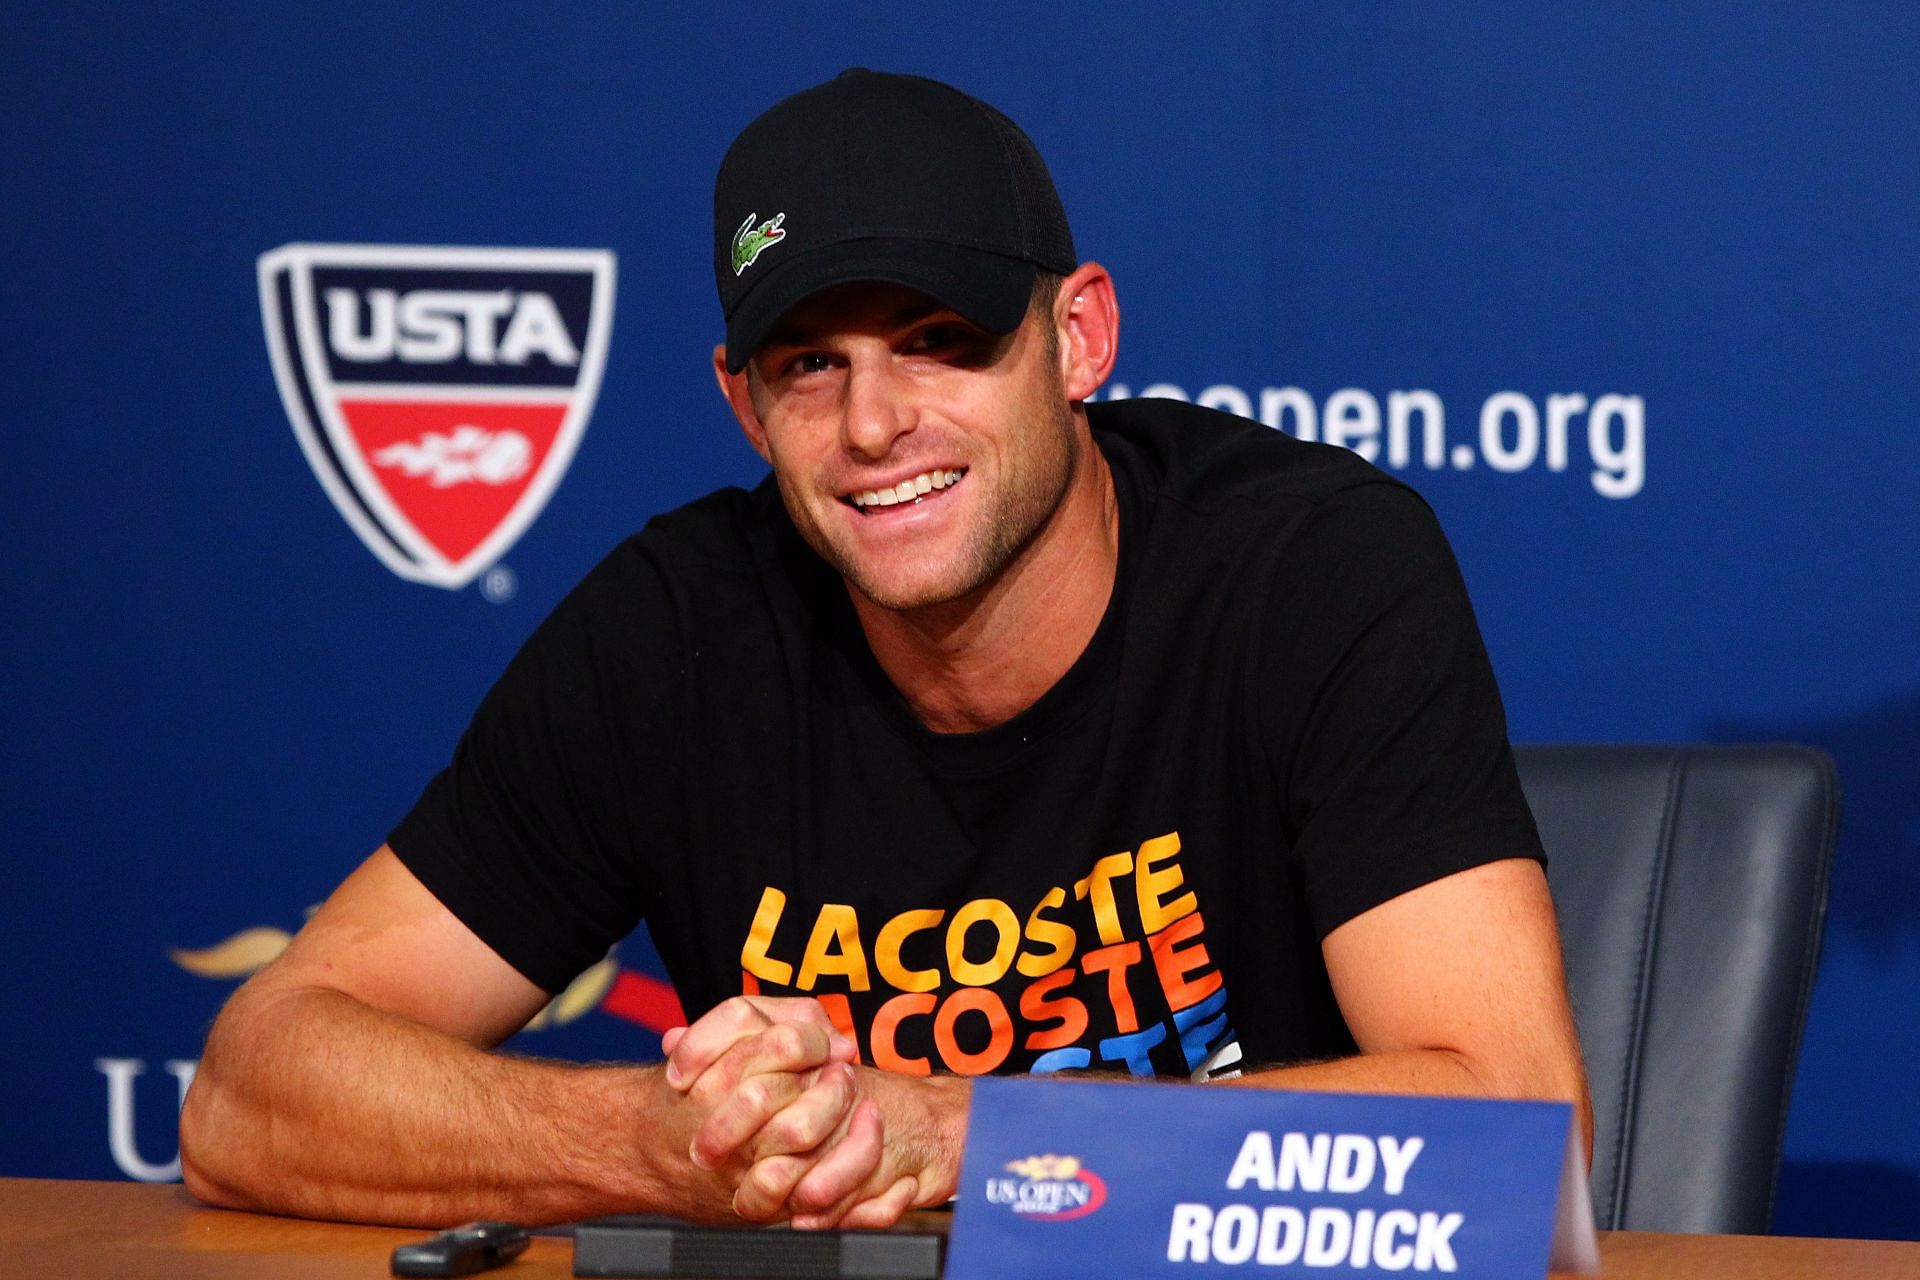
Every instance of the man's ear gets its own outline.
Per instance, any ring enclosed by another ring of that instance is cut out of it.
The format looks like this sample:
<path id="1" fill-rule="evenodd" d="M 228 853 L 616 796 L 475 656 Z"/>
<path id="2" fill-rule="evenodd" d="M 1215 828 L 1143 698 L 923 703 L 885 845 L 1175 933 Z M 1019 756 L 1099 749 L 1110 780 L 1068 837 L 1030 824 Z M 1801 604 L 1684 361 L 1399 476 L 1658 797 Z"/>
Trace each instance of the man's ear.
<path id="1" fill-rule="evenodd" d="M 713 350 L 713 369 L 719 389 L 731 408 L 749 444 L 761 458 L 771 464 L 766 432 L 752 399 L 748 375 L 745 369 L 736 374 L 728 371 L 725 344 L 719 344 Z"/>
<path id="2" fill-rule="evenodd" d="M 1054 321 L 1060 340 L 1060 356 L 1065 395 L 1071 403 L 1089 399 L 1110 375 L 1117 357 L 1119 313 L 1113 282 L 1107 270 L 1096 262 L 1085 263 L 1063 279 L 1054 307 Z"/>

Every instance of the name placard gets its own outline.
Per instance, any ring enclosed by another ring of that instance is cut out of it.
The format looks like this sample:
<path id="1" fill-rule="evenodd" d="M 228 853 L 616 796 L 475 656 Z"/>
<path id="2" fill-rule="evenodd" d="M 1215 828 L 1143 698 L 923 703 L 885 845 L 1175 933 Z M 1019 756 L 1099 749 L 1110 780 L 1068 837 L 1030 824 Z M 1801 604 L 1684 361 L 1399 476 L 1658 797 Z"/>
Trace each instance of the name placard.
<path id="1" fill-rule="evenodd" d="M 1598 1270 L 1585 1166 L 1568 1104 L 1301 1092 L 1244 1088 L 982 1078 L 976 1080 L 946 1273 L 948 1280 L 1075 1275 L 1181 1277 L 1227 1272 L 1285 1276 L 1440 1274 L 1464 1277 L 1537 1277 L 1555 1269 Z"/>

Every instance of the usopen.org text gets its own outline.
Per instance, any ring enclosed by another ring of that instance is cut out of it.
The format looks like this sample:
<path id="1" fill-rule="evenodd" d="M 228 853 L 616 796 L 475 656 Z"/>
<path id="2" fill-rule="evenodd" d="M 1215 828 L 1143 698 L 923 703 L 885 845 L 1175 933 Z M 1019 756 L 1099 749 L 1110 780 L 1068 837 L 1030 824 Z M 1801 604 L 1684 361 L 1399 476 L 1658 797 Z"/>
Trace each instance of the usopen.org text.
<path id="1" fill-rule="evenodd" d="M 1261 387 L 1256 394 L 1233 384 L 1212 384 L 1193 395 L 1170 381 L 1143 386 L 1139 396 L 1187 401 L 1256 420 L 1302 439 L 1344 446 L 1386 469 L 1469 470 L 1482 463 L 1496 473 L 1518 473 L 1540 466 L 1551 472 L 1567 471 L 1575 448 L 1584 445 L 1584 462 L 1593 491 L 1608 499 L 1626 499 L 1641 493 L 1645 482 L 1645 403 L 1641 396 L 1607 393 L 1592 397 L 1580 392 L 1551 393 L 1539 398 L 1516 390 L 1495 391 L 1480 404 L 1472 438 L 1448 444 L 1446 408 L 1437 393 L 1423 389 L 1389 391 L 1383 399 L 1362 388 L 1337 389 L 1320 402 L 1299 386 Z M 1135 393 L 1126 384 L 1110 383 L 1102 399 L 1127 399 Z"/>

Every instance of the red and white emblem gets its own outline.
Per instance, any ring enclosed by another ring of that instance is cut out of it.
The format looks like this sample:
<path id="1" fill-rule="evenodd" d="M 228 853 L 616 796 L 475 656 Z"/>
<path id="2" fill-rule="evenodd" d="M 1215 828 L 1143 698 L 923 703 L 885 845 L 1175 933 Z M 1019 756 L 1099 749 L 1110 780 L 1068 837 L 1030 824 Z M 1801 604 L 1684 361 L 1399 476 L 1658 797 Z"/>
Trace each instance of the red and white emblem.
<path id="1" fill-rule="evenodd" d="M 259 258 L 260 294 L 268 346 L 280 393 L 305 455 L 338 511 L 381 562 L 404 579 L 456 590 L 499 560 L 538 515 L 569 465 L 597 396 L 612 320 L 616 260 L 609 250 L 511 249 L 289 243 Z"/>

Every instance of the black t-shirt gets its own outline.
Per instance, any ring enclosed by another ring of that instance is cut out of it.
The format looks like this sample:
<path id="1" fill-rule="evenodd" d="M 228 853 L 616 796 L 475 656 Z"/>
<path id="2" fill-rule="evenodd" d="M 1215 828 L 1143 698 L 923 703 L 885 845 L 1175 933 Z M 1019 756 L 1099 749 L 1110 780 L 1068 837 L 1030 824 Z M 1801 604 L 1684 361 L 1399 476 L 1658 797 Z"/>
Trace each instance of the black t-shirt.
<path id="1" fill-rule="evenodd" d="M 1497 690 L 1457 568 L 1431 512 L 1417 496 L 1352 454 L 1187 405 L 1141 399 L 1088 406 L 1095 437 L 1113 471 L 1121 521 L 1117 585 L 1095 636 L 1073 667 L 1027 711 L 983 733 L 938 735 L 919 723 L 872 657 L 839 577 L 798 539 L 772 483 L 720 492 L 654 520 L 601 563 L 537 630 L 484 701 L 453 758 L 390 838 L 398 857 L 466 924 L 531 981 L 557 992 L 644 918 L 690 1017 L 741 991 L 815 995 L 859 1043 L 863 1061 L 902 1071 L 1001 1072 L 1085 1067 L 1188 1076 L 1353 1052 L 1321 958 L 1320 939 L 1356 914 L 1429 881 L 1500 857 L 1540 857 L 1539 839 L 1517 781 Z"/>

